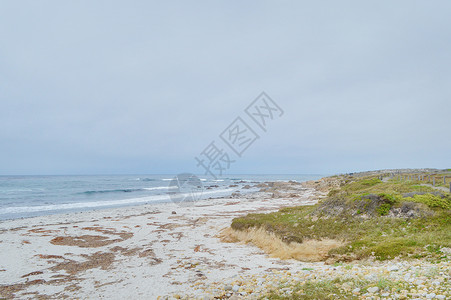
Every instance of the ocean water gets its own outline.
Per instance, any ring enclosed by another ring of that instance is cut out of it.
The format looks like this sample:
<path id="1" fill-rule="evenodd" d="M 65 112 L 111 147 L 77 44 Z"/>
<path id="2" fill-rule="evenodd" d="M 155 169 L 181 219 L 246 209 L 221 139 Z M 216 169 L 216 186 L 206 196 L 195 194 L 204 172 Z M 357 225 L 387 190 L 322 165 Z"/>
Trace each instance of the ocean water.
<path id="1" fill-rule="evenodd" d="M 0 176 L 0 220 L 21 218 L 61 213 L 82 211 L 153 203 L 170 202 L 171 198 L 168 193 L 174 188 L 169 185 L 174 176 L 166 175 L 111 175 L 107 176 Z M 268 181 L 283 181 L 294 180 L 299 182 L 321 178 L 324 175 L 229 175 L 217 180 L 211 179 L 204 176 L 199 176 L 203 186 L 202 199 L 227 196 L 238 190 L 242 193 L 255 191 L 252 189 L 242 189 L 246 184 L 250 184 Z M 231 188 L 230 185 L 239 185 Z"/>

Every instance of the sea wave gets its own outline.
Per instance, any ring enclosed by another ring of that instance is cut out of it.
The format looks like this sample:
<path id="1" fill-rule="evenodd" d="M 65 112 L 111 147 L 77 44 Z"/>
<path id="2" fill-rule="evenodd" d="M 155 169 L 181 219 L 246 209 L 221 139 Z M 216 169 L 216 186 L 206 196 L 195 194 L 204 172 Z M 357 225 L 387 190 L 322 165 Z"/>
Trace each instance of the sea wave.
<path id="1" fill-rule="evenodd" d="M 157 179 L 149 178 L 139 178 L 140 181 L 146 181 L 144 182 L 153 181 L 157 181 Z"/>
<path id="2" fill-rule="evenodd" d="M 171 189 L 175 187 L 173 186 L 169 186 L 171 187 L 165 186 L 157 186 L 159 187 L 139 188 L 129 188 L 121 189 L 101 190 L 92 190 L 81 192 L 80 194 L 92 195 L 95 194 L 116 193 L 126 193 L 139 192 L 156 190 L 160 190 Z"/>
<path id="3" fill-rule="evenodd" d="M 81 192 L 81 194 L 85 194 L 89 195 L 94 194 L 115 193 L 128 193 L 132 192 L 143 191 L 143 189 L 141 188 L 137 188 L 135 189 L 121 189 L 103 190 L 92 190 Z"/>
<path id="4" fill-rule="evenodd" d="M 52 204 L 36 206 L 21 206 L 0 208 L 0 215 L 26 213 L 32 213 L 48 211 L 54 211 L 71 210 L 82 209 L 97 208 L 111 206 L 119 206 L 157 202 L 169 202 L 170 198 L 168 194 L 164 194 L 160 195 L 156 195 L 144 197 L 118 200 L 110 200 L 72 203 Z M 232 192 L 235 189 L 222 189 L 209 191 L 205 191 L 195 194 L 190 193 L 189 195 L 195 196 L 197 195 L 203 198 L 208 195 L 221 194 Z M 189 194 L 179 194 L 182 195 L 187 195 Z"/>

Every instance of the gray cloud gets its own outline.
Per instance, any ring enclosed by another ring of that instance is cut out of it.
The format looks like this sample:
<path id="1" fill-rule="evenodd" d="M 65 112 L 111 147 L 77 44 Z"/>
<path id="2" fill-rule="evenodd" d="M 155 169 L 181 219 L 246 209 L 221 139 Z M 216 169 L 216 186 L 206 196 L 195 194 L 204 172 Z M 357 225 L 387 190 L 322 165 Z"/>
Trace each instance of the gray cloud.
<path id="1" fill-rule="evenodd" d="M 271 123 L 268 131 L 231 168 L 231 173 L 328 173 L 391 167 L 450 167 L 451 93 L 451 22 L 448 15 L 451 4 L 447 1 L 424 2 L 420 1 L 323 2 L 319 3 L 258 1 L 242 3 L 180 2 L 163 3 L 138 1 L 126 4 L 120 1 L 63 3 L 56 1 L 30 1 L 25 4 L 4 0 L 0 7 L 0 174 L 135 173 L 174 173 L 182 171 L 198 172 L 194 159 L 264 89 L 286 112 L 282 118 Z"/>

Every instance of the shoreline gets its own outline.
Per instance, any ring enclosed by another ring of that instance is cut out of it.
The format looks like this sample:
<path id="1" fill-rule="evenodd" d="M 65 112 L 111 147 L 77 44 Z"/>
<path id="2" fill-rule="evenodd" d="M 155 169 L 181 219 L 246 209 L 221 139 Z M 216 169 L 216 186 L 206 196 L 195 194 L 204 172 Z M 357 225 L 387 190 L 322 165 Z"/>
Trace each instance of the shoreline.
<path id="1" fill-rule="evenodd" d="M 116 208 L 139 205 L 172 202 L 170 193 L 174 187 L 170 185 L 171 179 L 164 175 L 147 175 L 143 177 L 138 177 L 134 175 L 121 175 L 119 176 L 51 176 L 19 177 L 13 180 L 6 178 L 0 178 L 0 221 L 34 217 L 56 214 L 63 214 L 102 209 Z M 300 182 L 320 178 L 315 175 L 236 175 L 217 180 L 205 178 L 200 178 L 203 186 L 203 192 L 198 196 L 204 199 L 227 197 L 238 190 L 242 195 L 253 191 L 243 187 L 264 182 L 281 180 L 286 181 L 295 179 Z"/>
<path id="2" fill-rule="evenodd" d="M 236 198 L 205 199 L 195 202 L 193 206 L 182 207 L 172 203 L 164 203 L 81 212 L 2 221 L 0 225 L 1 242 L 0 275 L 0 296 L 7 297 L 14 295 L 21 298 L 42 296 L 52 298 L 66 297 L 95 298 L 101 297 L 116 298 L 152 298 L 182 291 L 196 293 L 191 284 L 200 280 L 206 284 L 241 274 L 254 275 L 269 269 L 279 269 L 287 264 L 297 265 L 299 270 L 305 265 L 296 261 L 289 262 L 270 258 L 259 249 L 254 246 L 222 243 L 217 236 L 222 229 L 229 226 L 232 219 L 252 212 L 271 212 L 285 206 L 314 204 L 321 193 L 297 183 L 285 183 L 287 197 L 269 192 L 259 192 Z"/>

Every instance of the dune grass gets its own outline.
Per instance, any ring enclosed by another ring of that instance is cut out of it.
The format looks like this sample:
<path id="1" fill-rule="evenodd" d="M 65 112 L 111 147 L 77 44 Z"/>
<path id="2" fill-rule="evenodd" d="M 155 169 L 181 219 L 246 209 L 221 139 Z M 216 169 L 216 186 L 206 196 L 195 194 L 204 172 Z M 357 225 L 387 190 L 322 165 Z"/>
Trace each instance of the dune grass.
<path id="1" fill-rule="evenodd" d="M 230 228 L 236 231 L 248 231 L 260 228 L 279 238 L 283 242 L 287 244 L 294 243 L 301 244 L 305 241 L 335 240 L 341 242 L 341 246 L 329 250 L 328 257 L 340 261 L 344 261 L 372 257 L 381 260 L 403 257 L 439 259 L 446 259 L 446 255 L 439 250 L 444 247 L 451 247 L 451 197 L 449 193 L 438 193 L 432 188 L 419 185 L 414 182 L 391 180 L 384 182 L 375 177 L 351 179 L 340 188 L 330 192 L 328 197 L 316 205 L 312 206 L 300 206 L 282 209 L 275 213 L 263 214 L 250 214 L 244 217 L 234 219 Z"/>

